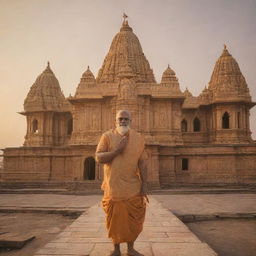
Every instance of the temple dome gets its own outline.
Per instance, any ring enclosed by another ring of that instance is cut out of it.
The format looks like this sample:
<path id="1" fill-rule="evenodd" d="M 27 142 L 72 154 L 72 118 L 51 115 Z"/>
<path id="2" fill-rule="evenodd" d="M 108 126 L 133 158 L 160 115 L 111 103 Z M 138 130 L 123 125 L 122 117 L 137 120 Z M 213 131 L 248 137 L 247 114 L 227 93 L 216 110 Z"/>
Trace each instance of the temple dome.
<path id="1" fill-rule="evenodd" d="M 199 101 L 201 105 L 207 105 L 211 102 L 212 98 L 212 91 L 210 90 L 205 86 L 204 90 L 202 91 L 198 97 Z"/>
<path id="2" fill-rule="evenodd" d="M 186 88 L 185 92 L 184 90 L 184 96 L 187 97 L 193 97 L 192 93 L 187 89 L 189 88 Z"/>
<path id="3" fill-rule="evenodd" d="M 34 83 L 31 87 L 29 92 L 24 102 L 24 109 L 26 112 L 37 111 L 62 111 L 68 107 L 68 103 L 65 98 L 62 92 L 58 81 L 50 67 L 49 61 L 46 69 L 39 75 Z"/>
<path id="4" fill-rule="evenodd" d="M 129 26 L 128 21 L 125 20 L 123 23 L 119 33 L 115 36 L 112 42 L 108 53 L 105 58 L 102 66 L 98 73 L 97 82 L 102 83 L 111 83 L 119 81 L 119 75 L 122 70 L 125 63 L 129 63 L 132 72 L 134 73 L 136 82 L 155 83 L 155 80 L 152 69 L 150 67 L 149 63 L 144 54 L 141 46 L 139 41 L 137 37 L 133 32 L 132 28 Z"/>
<path id="5" fill-rule="evenodd" d="M 88 66 L 86 71 L 82 74 L 81 82 L 87 84 L 87 85 L 91 84 L 95 84 L 96 81 L 94 76 L 90 69 L 90 67 Z"/>
<path id="6" fill-rule="evenodd" d="M 171 69 L 169 65 L 168 65 L 167 69 L 164 71 L 162 76 L 161 83 L 160 82 L 161 87 L 165 87 L 174 95 L 182 94 L 181 90 L 180 89 L 179 83 L 174 71 Z"/>
<path id="7" fill-rule="evenodd" d="M 240 70 L 239 66 L 237 62 L 228 51 L 225 44 L 223 51 L 216 63 L 209 84 L 209 90 L 212 90 L 216 97 L 222 96 L 226 98 L 226 93 L 232 98 L 236 97 L 239 98 L 243 97 L 245 99 L 250 101 L 249 90 L 245 79 L 243 75 Z"/>
<path id="8" fill-rule="evenodd" d="M 199 97 L 197 97 L 193 96 L 191 92 L 190 92 L 187 87 L 186 89 L 183 93 L 183 94 L 185 97 L 185 99 L 182 106 L 183 109 L 195 109 L 199 107 Z"/>
<path id="9" fill-rule="evenodd" d="M 175 72 L 171 69 L 169 65 L 168 65 L 167 69 L 163 72 L 162 76 L 161 83 L 168 83 L 176 81 L 178 81 L 175 75 Z"/>
<path id="10" fill-rule="evenodd" d="M 85 91 L 89 88 L 95 87 L 96 85 L 96 80 L 88 65 L 86 72 L 85 71 L 82 76 L 79 84 L 76 90 L 75 97 L 83 97 L 85 93 Z"/>

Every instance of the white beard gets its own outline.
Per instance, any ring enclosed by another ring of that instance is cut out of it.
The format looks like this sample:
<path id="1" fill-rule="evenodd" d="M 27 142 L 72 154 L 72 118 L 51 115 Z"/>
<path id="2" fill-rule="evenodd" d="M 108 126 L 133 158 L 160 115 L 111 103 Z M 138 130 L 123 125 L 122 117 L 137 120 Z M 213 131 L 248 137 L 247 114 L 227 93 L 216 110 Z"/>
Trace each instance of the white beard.
<path id="1" fill-rule="evenodd" d="M 124 135 L 128 132 L 130 128 L 129 125 L 127 126 L 117 126 L 116 128 L 119 134 L 123 136 Z"/>

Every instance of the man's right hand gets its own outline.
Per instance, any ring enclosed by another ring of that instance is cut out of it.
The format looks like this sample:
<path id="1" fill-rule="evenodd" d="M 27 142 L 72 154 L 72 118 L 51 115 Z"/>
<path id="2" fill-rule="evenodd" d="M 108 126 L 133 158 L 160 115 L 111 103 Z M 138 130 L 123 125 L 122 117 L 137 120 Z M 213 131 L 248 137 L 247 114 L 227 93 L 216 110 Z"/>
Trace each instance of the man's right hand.
<path id="1" fill-rule="evenodd" d="M 126 146 L 128 142 L 128 137 L 127 136 L 123 136 L 119 143 L 119 144 L 116 149 L 116 151 L 118 154 L 122 152 Z"/>
<path id="2" fill-rule="evenodd" d="M 128 142 L 128 137 L 126 136 L 124 136 L 120 141 L 116 149 L 112 151 L 108 152 L 109 151 L 103 152 L 96 152 L 96 158 L 99 163 L 108 163 L 112 161 L 115 157 L 123 151 L 126 146 Z"/>

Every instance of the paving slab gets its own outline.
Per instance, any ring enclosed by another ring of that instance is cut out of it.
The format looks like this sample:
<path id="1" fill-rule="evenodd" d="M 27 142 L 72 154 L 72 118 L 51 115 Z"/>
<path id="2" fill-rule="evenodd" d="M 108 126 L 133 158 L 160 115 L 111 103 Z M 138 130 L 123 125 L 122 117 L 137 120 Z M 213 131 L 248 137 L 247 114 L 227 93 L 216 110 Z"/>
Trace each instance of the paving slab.
<path id="1" fill-rule="evenodd" d="M 168 210 L 163 207 L 156 199 L 151 196 L 149 198 L 150 202 L 147 207 L 146 218 L 144 225 L 144 229 L 136 241 L 135 248 L 145 256 L 195 256 L 215 256 L 217 255 L 207 244 L 200 241 L 187 227 L 187 226 Z M 107 256 L 113 248 L 111 241 L 107 236 L 107 231 L 105 227 L 105 216 L 100 203 L 98 203 L 91 207 L 78 218 L 52 241 L 36 252 L 35 256 L 63 256 L 67 255 L 78 256 Z M 126 244 L 121 244 L 122 255 L 126 255 Z"/>

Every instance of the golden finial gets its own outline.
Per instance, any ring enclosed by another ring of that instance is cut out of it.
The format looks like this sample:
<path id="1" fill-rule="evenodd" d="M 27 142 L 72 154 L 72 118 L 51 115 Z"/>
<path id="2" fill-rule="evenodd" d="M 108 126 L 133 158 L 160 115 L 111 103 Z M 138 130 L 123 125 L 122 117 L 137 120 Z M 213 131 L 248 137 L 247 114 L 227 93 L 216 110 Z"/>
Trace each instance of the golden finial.
<path id="1" fill-rule="evenodd" d="M 90 70 L 89 65 L 87 66 L 87 70 Z"/>
<path id="2" fill-rule="evenodd" d="M 47 65 L 47 67 L 50 68 L 50 62 L 48 60 Z"/>
<path id="3" fill-rule="evenodd" d="M 226 44 L 224 44 L 224 50 L 228 49 L 227 48 Z"/>
<path id="4" fill-rule="evenodd" d="M 124 12 L 123 15 L 124 20 L 125 22 L 128 17 Z"/>

